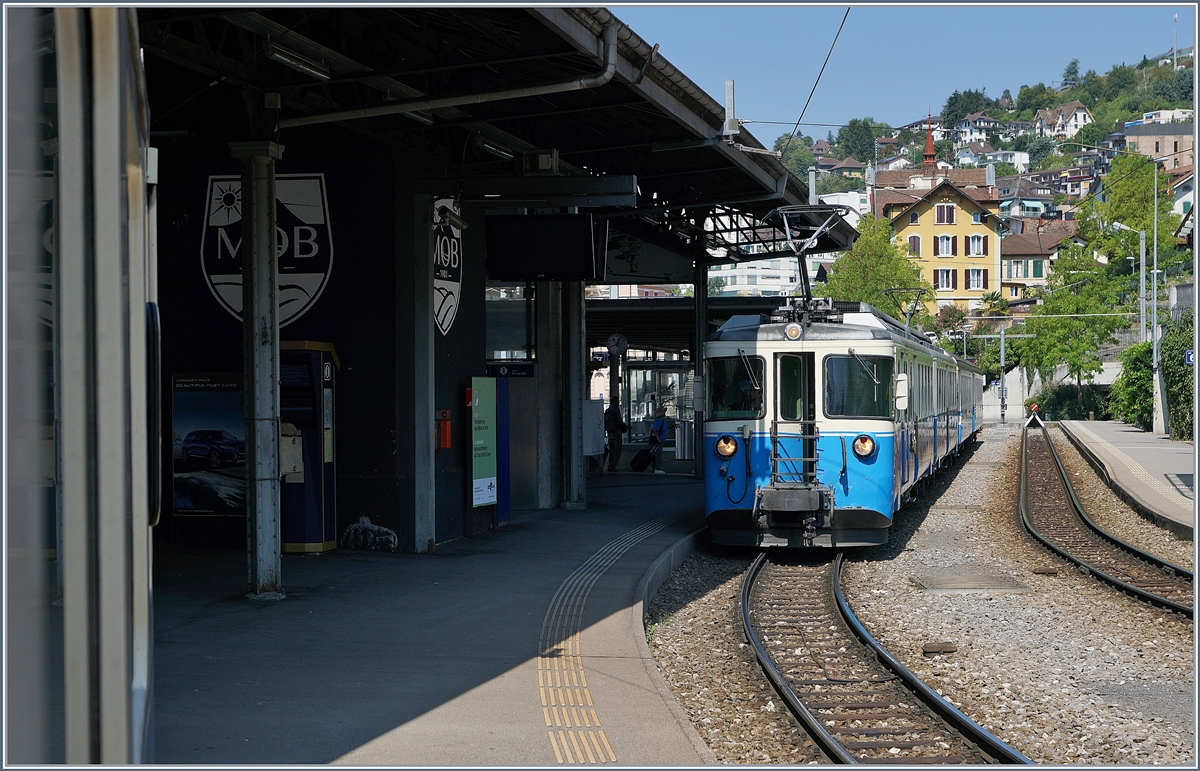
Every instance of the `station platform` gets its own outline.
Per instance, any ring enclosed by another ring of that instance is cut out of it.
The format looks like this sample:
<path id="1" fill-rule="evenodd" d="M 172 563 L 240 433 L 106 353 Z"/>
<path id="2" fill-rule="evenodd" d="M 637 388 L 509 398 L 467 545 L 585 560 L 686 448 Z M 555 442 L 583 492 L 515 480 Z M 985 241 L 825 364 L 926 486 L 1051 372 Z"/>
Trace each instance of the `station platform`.
<path id="1" fill-rule="evenodd" d="M 161 547 L 154 554 L 156 764 L 538 765 L 698 765 L 716 761 L 660 678 L 645 642 L 640 603 L 683 558 L 703 524 L 701 483 L 679 471 L 660 475 L 619 472 L 589 477 L 587 510 L 515 512 L 509 524 L 476 537 L 439 545 L 436 554 L 403 554 L 337 550 L 318 556 L 286 555 L 282 567 L 286 599 L 272 603 L 246 600 L 246 553 L 228 549 Z"/>
<path id="2" fill-rule="evenodd" d="M 1136 427 L 1116 421 L 1067 421 L 1058 421 L 1059 426 L 1111 488 L 1144 517 L 1184 538 L 1191 539 L 1195 525 L 1193 463 L 1194 447 L 1191 441 L 1173 441 L 1164 436 L 1143 431 Z"/>

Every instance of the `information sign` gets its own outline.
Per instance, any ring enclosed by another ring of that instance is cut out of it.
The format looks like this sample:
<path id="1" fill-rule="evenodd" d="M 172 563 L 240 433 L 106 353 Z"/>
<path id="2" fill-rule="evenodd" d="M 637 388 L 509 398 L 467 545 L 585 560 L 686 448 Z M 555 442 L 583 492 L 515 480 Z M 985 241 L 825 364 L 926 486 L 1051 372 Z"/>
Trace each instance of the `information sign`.
<path id="1" fill-rule="evenodd" d="M 1194 350 L 1189 349 L 1185 351 L 1185 364 L 1189 366 L 1194 366 Z"/>
<path id="2" fill-rule="evenodd" d="M 472 502 L 473 507 L 497 504 L 496 412 L 496 379 L 488 377 L 473 377 L 471 381 L 471 402 L 472 470 L 473 489 Z"/>

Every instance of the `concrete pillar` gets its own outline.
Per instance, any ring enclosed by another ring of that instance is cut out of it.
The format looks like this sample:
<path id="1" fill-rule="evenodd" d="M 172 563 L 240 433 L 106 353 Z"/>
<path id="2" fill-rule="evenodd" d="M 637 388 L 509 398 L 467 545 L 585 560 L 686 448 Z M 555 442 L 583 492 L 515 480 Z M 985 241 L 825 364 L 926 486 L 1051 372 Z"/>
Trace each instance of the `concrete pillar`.
<path id="1" fill-rule="evenodd" d="M 703 355 L 704 345 L 707 335 L 707 301 L 708 271 L 707 266 L 697 262 L 693 271 L 693 292 L 695 313 L 693 334 L 694 340 L 692 359 L 694 370 L 694 442 L 693 446 L 695 478 L 700 479 L 704 478 L 704 387 L 704 362 Z"/>
<path id="2" fill-rule="evenodd" d="M 434 283 L 434 256 L 435 242 L 432 235 L 433 196 L 417 194 L 414 198 L 414 260 L 412 276 L 412 397 L 414 424 L 412 453 L 413 461 L 413 534 L 412 552 L 431 552 L 436 542 L 435 413 L 435 350 Z"/>
<path id="3" fill-rule="evenodd" d="M 586 458 L 583 452 L 583 404 L 588 396 L 586 369 L 586 352 L 584 283 L 577 281 L 562 283 L 562 326 L 564 359 L 562 363 L 566 398 L 564 436 L 565 484 L 564 498 L 560 505 L 564 509 L 586 509 Z"/>
<path id="4" fill-rule="evenodd" d="M 243 281 L 243 361 L 246 414 L 247 523 L 249 582 L 249 599 L 276 600 L 284 598 L 281 571 L 280 485 L 278 456 L 279 444 L 279 342 L 275 196 L 275 161 L 281 158 L 284 147 L 271 141 L 230 142 L 231 154 L 241 161 Z"/>
<path id="5" fill-rule="evenodd" d="M 535 291 L 536 321 L 536 362 L 535 366 L 537 403 L 537 508 L 542 509 L 557 508 L 563 499 L 563 419 L 562 294 L 560 282 L 537 282 Z"/>

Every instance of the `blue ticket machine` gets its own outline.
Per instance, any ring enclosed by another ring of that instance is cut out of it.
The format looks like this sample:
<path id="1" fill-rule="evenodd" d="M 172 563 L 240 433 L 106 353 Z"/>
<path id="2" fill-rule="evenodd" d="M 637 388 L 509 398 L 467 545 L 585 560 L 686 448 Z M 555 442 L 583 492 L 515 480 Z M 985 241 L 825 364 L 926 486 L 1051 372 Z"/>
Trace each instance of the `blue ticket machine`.
<path id="1" fill-rule="evenodd" d="M 284 552 L 319 553 L 336 548 L 335 446 L 336 430 L 336 374 L 339 364 L 333 344 L 308 341 L 285 341 L 280 344 L 280 383 L 281 441 L 280 457 L 282 478 L 281 491 L 282 544 Z"/>

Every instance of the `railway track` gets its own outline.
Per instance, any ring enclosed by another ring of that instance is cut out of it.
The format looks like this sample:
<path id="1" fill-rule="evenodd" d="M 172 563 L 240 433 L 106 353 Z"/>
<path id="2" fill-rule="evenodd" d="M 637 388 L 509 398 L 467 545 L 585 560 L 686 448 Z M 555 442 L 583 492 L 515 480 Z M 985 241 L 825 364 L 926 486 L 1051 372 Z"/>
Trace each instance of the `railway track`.
<path id="1" fill-rule="evenodd" d="M 1023 432 L 1019 508 L 1024 525 L 1033 536 L 1054 552 L 1122 591 L 1159 607 L 1163 607 L 1193 618 L 1193 578 L 1191 572 L 1138 549 L 1107 533 L 1089 518 L 1072 488 L 1044 425 L 1026 427 Z"/>
<path id="2" fill-rule="evenodd" d="M 745 633 L 769 679 L 807 733 L 831 761 L 843 763 L 951 764 L 972 763 L 1029 764 L 1030 760 L 977 725 L 914 676 L 874 640 L 848 608 L 839 588 L 840 554 L 834 560 L 781 562 L 761 554 L 749 569 L 743 586 L 742 608 Z"/>

